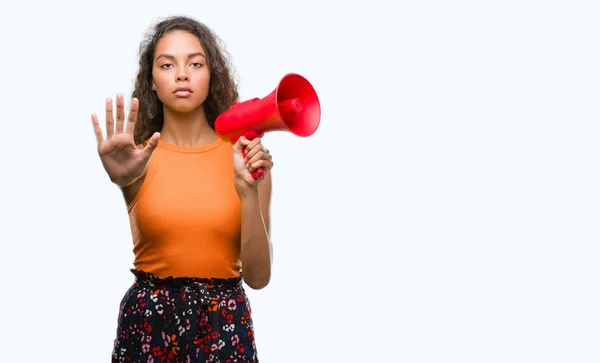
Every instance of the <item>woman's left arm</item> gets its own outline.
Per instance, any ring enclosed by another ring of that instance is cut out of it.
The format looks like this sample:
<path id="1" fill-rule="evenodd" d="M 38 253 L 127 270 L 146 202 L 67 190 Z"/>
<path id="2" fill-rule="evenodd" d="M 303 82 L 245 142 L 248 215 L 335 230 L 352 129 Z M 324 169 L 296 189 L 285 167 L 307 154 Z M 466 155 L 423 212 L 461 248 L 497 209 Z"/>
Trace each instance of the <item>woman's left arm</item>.
<path id="1" fill-rule="evenodd" d="M 271 182 L 271 173 L 267 173 L 258 186 L 257 191 L 246 194 L 241 197 L 242 212 L 241 235 L 241 256 L 244 280 L 252 289 L 261 289 L 267 286 L 270 281 L 273 256 L 272 245 L 269 237 L 270 233 L 270 216 Z"/>

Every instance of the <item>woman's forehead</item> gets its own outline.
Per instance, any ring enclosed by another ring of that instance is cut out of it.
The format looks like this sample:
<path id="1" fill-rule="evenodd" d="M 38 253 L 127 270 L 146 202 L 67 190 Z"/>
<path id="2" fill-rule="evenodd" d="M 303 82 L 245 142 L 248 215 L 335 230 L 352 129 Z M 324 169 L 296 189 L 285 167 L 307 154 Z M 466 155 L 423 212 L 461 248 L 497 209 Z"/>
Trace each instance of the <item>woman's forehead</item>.
<path id="1" fill-rule="evenodd" d="M 186 56 L 192 53 L 198 53 L 205 54 L 204 50 L 200 41 L 196 36 L 186 31 L 180 30 L 174 30 L 164 35 L 158 42 L 156 46 L 156 52 L 157 56 L 161 53 L 167 53 L 173 56 L 179 56 L 183 55 Z"/>

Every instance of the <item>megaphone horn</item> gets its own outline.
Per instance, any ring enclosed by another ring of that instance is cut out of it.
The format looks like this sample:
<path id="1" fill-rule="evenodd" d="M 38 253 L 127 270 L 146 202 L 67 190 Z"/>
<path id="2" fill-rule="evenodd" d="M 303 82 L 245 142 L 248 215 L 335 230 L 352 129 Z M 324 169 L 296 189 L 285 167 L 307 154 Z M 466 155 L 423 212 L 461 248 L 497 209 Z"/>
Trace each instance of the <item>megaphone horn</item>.
<path id="1" fill-rule="evenodd" d="M 311 136 L 319 127 L 321 115 L 321 110 L 318 97 L 312 85 L 303 77 L 297 74 L 289 73 L 282 78 L 275 90 L 262 99 L 255 98 L 242 102 L 236 102 L 226 111 L 219 115 L 215 121 L 215 130 L 219 135 L 230 138 L 231 142 L 235 143 L 239 137 L 244 136 L 251 140 L 257 137 L 262 137 L 266 132 L 275 131 L 287 131 L 301 137 Z M 264 169 L 260 168 L 252 173 L 254 179 L 260 178 L 264 173 Z M 245 148 L 242 155 L 246 156 Z"/>

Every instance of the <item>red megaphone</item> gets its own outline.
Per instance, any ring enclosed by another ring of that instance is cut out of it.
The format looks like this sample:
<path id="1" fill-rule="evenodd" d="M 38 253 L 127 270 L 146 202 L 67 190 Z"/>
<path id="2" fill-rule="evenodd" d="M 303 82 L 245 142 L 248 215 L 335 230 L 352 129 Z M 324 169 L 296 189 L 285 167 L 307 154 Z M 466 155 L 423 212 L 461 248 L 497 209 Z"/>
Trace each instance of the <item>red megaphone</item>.
<path id="1" fill-rule="evenodd" d="M 218 134 L 229 138 L 234 144 L 240 136 L 244 136 L 251 140 L 257 137 L 262 137 L 265 132 L 276 131 L 288 131 L 298 136 L 305 137 L 312 135 L 320 125 L 321 111 L 317 94 L 311 84 L 303 77 L 297 74 L 290 73 L 283 77 L 274 91 L 262 99 L 255 98 L 247 101 L 234 103 L 229 109 L 218 116 L 215 121 L 215 129 Z M 251 173 L 254 179 L 260 178 L 265 172 L 262 167 Z M 246 156 L 245 148 L 242 155 Z"/>

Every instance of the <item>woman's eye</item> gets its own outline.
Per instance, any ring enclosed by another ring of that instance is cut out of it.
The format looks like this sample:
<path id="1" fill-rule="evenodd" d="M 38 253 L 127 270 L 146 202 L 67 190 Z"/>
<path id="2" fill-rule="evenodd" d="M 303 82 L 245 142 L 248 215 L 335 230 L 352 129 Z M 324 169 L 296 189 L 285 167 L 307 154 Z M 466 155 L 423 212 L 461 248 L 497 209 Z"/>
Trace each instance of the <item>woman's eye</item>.
<path id="1" fill-rule="evenodd" d="M 201 67 L 202 65 L 202 64 L 198 62 L 195 62 L 191 64 L 195 67 Z"/>
<path id="2" fill-rule="evenodd" d="M 168 68 L 173 65 L 166 63 L 168 64 L 164 64 L 159 67 L 163 68 Z"/>

